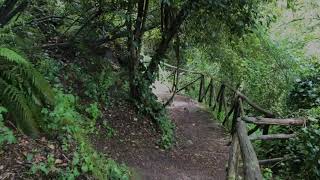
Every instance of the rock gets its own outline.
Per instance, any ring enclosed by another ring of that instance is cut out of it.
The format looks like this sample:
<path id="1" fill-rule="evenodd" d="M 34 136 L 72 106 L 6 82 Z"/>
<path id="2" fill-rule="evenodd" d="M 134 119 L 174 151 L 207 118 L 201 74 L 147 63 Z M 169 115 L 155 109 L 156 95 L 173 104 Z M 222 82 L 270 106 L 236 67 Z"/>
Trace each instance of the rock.
<path id="1" fill-rule="evenodd" d="M 64 162 L 60 159 L 56 159 L 55 162 L 55 164 L 60 164 Z"/>
<path id="2" fill-rule="evenodd" d="M 189 141 L 188 139 L 187 144 L 189 146 L 193 145 L 193 143 L 190 139 Z"/>
<path id="3" fill-rule="evenodd" d="M 53 150 L 55 149 L 55 146 L 51 144 L 49 144 L 48 147 Z"/>

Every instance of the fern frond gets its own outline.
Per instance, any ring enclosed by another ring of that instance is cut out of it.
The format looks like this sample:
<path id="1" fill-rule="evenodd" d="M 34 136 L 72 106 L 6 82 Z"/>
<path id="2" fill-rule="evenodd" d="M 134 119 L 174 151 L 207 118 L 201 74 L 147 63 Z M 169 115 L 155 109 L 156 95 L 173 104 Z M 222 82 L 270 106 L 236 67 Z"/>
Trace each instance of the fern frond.
<path id="1" fill-rule="evenodd" d="M 9 111 L 13 116 L 18 126 L 26 133 L 30 135 L 36 136 L 38 134 L 39 130 L 37 123 L 40 119 L 41 115 L 40 111 L 43 104 L 54 104 L 54 94 L 49 84 L 41 74 L 24 58 L 17 53 L 9 49 L 5 48 L 0 48 L 0 103 L 4 105 Z"/>
<path id="2" fill-rule="evenodd" d="M 5 48 L 0 48 L 0 63 L 2 59 L 5 59 L 16 64 L 17 65 L 13 69 L 15 75 L 20 74 L 24 79 L 24 80 L 28 81 L 32 85 L 28 88 L 32 88 L 35 92 L 33 93 L 40 96 L 40 100 L 52 105 L 54 104 L 54 94 L 49 84 L 39 72 L 35 70 L 27 60 L 15 52 L 9 49 Z"/>
<path id="3" fill-rule="evenodd" d="M 0 103 L 4 105 L 11 111 L 15 113 L 12 113 L 12 114 L 16 120 L 17 126 L 23 130 L 23 131 L 29 135 L 33 136 L 37 136 L 39 132 L 38 126 L 37 125 L 36 120 L 33 115 L 33 111 L 30 109 L 29 104 L 27 100 L 23 94 L 15 87 L 9 84 L 4 80 L 0 77 L 0 87 L 6 87 L 0 89 Z"/>
<path id="4" fill-rule="evenodd" d="M 7 60 L 9 62 L 13 62 L 17 64 L 19 64 L 30 65 L 28 61 L 24 58 L 14 51 L 11 50 L 7 48 L 2 48 L 4 47 L 0 48 L 0 56 L 1 60 L 0 61 L 4 61 Z"/>
<path id="5" fill-rule="evenodd" d="M 21 72 L 19 72 L 31 85 L 31 87 L 35 96 L 39 95 L 41 100 L 51 105 L 54 105 L 54 93 L 50 85 L 42 75 L 32 67 L 30 66 L 27 68 L 24 67 L 26 66 L 18 65 L 19 68 L 17 70 Z"/>

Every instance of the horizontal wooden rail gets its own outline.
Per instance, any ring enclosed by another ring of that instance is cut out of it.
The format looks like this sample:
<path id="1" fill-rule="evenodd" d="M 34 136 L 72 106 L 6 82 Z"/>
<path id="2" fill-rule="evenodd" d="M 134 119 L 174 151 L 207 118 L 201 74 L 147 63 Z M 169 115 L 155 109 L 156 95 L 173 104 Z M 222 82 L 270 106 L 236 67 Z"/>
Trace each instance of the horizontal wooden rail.
<path id="1" fill-rule="evenodd" d="M 239 142 L 241 149 L 244 168 L 244 178 L 247 180 L 263 180 L 262 176 L 258 161 L 257 156 L 251 143 L 247 134 L 246 125 L 239 117 L 238 120 L 236 124 L 239 141 Z"/>
<path id="2" fill-rule="evenodd" d="M 250 99 L 239 91 L 234 88 L 231 86 L 227 84 L 225 84 L 226 87 L 234 92 L 245 101 L 252 107 L 256 110 L 262 113 L 267 117 L 275 117 L 275 115 L 271 112 L 263 108 L 257 104 L 255 103 Z"/>
<path id="3" fill-rule="evenodd" d="M 201 76 L 188 83 L 179 89 L 175 89 L 175 94 L 200 80 L 200 84 L 198 101 L 200 102 L 207 97 L 208 92 L 209 94 L 209 107 L 214 99 L 213 112 L 218 107 L 217 113 L 219 120 L 222 113 L 224 117 L 223 125 L 230 119 L 231 115 L 233 116 L 231 125 L 232 141 L 229 154 L 228 169 L 227 176 L 228 174 L 228 179 L 237 179 L 238 175 L 238 167 L 240 158 L 240 151 L 242 159 L 243 163 L 243 170 L 239 171 L 244 173 L 244 180 L 263 180 L 259 164 L 260 165 L 265 165 L 275 163 L 289 159 L 285 157 L 261 160 L 259 161 L 252 145 L 250 141 L 261 140 L 267 141 L 270 140 L 276 140 L 287 139 L 295 137 L 295 134 L 268 134 L 269 125 L 280 125 L 289 126 L 296 125 L 298 126 L 305 125 L 306 120 L 293 118 L 279 119 L 275 118 L 277 115 L 268 110 L 265 109 L 253 101 L 241 92 L 241 89 L 236 89 L 231 85 L 222 81 L 219 79 L 208 74 L 179 68 L 166 63 L 161 63 L 164 67 L 175 71 L 178 77 L 179 73 L 187 73 L 196 74 Z M 243 103 L 245 102 L 254 110 L 264 115 L 264 117 L 249 117 L 245 116 Z M 256 132 L 259 128 L 263 128 L 263 135 L 249 137 L 248 132 L 246 127 L 246 123 L 251 123 L 257 125 L 249 131 L 250 134 Z M 219 82 L 221 86 L 216 97 L 215 96 L 215 90 L 213 80 Z M 226 98 L 225 95 L 230 93 L 233 94 L 233 97 Z M 207 78 L 211 79 L 209 85 L 205 85 Z M 232 100 L 232 103 L 227 103 L 226 100 Z M 230 105 L 230 109 L 226 108 Z"/>
<path id="4" fill-rule="evenodd" d="M 169 64 L 165 63 L 162 64 L 165 66 L 174 69 L 179 69 L 179 71 L 192 73 L 194 74 L 198 74 L 204 76 L 206 76 L 212 79 L 219 81 L 223 84 L 229 89 L 233 91 L 240 97 L 245 101 L 252 107 L 258 111 L 262 113 L 267 117 L 275 117 L 275 115 L 271 112 L 263 108 L 257 104 L 255 103 L 250 99 L 239 91 L 234 88 L 230 85 L 210 75 L 195 71 L 192 71 L 184 69 L 178 68 Z"/>
<path id="5" fill-rule="evenodd" d="M 202 78 L 200 77 L 199 77 L 195 79 L 191 82 L 187 84 L 181 88 L 176 91 L 176 93 L 178 93 L 186 88 L 196 82 Z"/>
<path id="6" fill-rule="evenodd" d="M 303 125 L 305 124 L 305 120 L 299 119 L 277 119 L 271 118 L 253 117 L 242 117 L 242 120 L 246 122 L 261 125 L 284 125 L 288 126 L 295 125 Z"/>
<path id="7" fill-rule="evenodd" d="M 177 70 L 178 68 L 178 71 L 182 72 L 186 72 L 194 74 L 205 75 L 201 73 L 200 72 L 188 70 L 180 68 L 175 67 L 177 66 L 173 66 L 171 65 L 166 63 L 162 63 L 164 66 L 169 68 Z"/>
<path id="8" fill-rule="evenodd" d="M 292 138 L 296 136 L 295 134 L 272 134 L 268 135 L 263 135 L 255 137 L 249 137 L 251 141 L 252 140 L 267 140 L 282 139 L 288 139 Z"/>
<path id="9" fill-rule="evenodd" d="M 262 165 L 267 165 L 276 163 L 289 160 L 293 160 L 296 158 L 288 156 L 286 155 L 287 156 L 277 158 L 273 158 L 269 159 L 259 160 L 259 164 Z"/>

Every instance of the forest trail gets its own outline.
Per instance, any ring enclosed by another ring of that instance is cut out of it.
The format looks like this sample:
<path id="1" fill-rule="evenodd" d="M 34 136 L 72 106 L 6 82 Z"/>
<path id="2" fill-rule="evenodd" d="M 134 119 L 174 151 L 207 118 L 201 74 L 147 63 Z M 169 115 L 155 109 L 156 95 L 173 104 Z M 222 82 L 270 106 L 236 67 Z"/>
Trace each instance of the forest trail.
<path id="1" fill-rule="evenodd" d="M 211 114 L 204 109 L 200 104 L 184 96 L 177 95 L 168 110 L 171 117 L 176 126 L 176 143 L 172 149 L 167 151 L 162 150 L 154 144 L 160 137 L 154 137 L 150 131 L 148 136 L 145 132 L 140 134 L 141 131 L 147 131 L 148 127 L 144 127 L 146 122 L 141 123 L 141 125 L 131 124 L 122 124 L 120 129 L 126 134 L 133 134 L 136 136 L 131 136 L 127 143 L 121 141 L 115 142 L 119 139 L 125 138 L 124 136 L 116 137 L 111 144 L 104 144 L 104 153 L 118 161 L 124 163 L 135 171 L 133 179 L 154 180 L 214 180 L 212 179 L 222 180 L 226 179 L 226 166 L 228 158 L 228 136 L 223 127 L 217 122 L 213 120 Z M 157 89 L 154 91 L 160 99 L 167 100 L 170 96 L 165 87 L 156 85 Z M 138 132 L 128 132 L 136 128 Z M 125 117 L 118 116 L 119 121 Z M 107 146 L 111 147 L 106 149 Z"/>

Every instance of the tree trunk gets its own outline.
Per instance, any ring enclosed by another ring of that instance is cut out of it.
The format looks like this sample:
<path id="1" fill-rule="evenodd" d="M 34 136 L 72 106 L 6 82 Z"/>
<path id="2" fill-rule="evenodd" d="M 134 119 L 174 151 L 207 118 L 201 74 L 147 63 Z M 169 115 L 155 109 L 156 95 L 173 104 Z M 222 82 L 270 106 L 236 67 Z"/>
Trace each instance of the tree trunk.
<path id="1" fill-rule="evenodd" d="M 19 0 L 7 0 L 1 5 L 0 10 L 0 28 L 4 27 L 11 19 L 19 13 L 23 11 L 27 6 L 28 5 L 28 1 L 23 1 L 17 5 L 18 1 Z"/>
<path id="2" fill-rule="evenodd" d="M 168 30 L 165 35 L 163 35 L 162 39 L 154 55 L 152 56 L 151 61 L 144 74 L 144 76 L 147 81 L 150 85 L 152 84 L 154 80 L 154 76 L 158 71 L 158 66 L 165 54 L 169 46 L 169 44 L 175 35 L 177 34 L 180 27 L 184 21 L 190 13 L 192 5 L 196 2 L 195 1 L 189 0 L 182 6 L 180 11 L 179 12 L 176 17 L 169 26 Z"/>
<path id="3" fill-rule="evenodd" d="M 133 31 L 132 27 L 133 25 L 131 17 L 133 13 L 132 8 L 133 10 L 133 2 L 131 1 L 128 2 L 128 14 L 130 18 L 129 19 L 127 23 L 127 28 L 129 33 L 128 38 L 128 49 L 129 53 L 128 64 L 129 79 L 130 93 L 131 97 L 136 100 L 139 100 L 141 94 L 140 90 L 141 86 L 138 80 L 137 73 L 139 66 L 140 59 L 140 55 L 142 39 L 144 32 L 146 17 L 147 16 L 149 0 L 139 0 L 138 3 L 138 11 L 135 23 L 135 27 Z"/>

